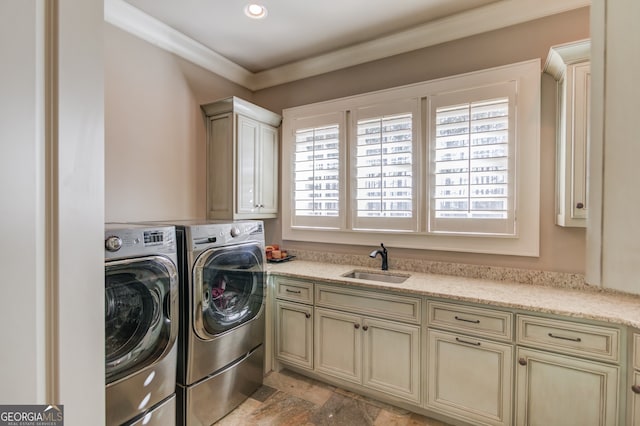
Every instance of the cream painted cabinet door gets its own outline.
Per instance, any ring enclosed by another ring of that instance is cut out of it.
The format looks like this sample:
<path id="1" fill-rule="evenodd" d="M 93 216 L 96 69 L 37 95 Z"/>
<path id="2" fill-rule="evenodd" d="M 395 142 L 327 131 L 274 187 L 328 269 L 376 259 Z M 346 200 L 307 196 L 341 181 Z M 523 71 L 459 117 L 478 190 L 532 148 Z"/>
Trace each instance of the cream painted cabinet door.
<path id="1" fill-rule="evenodd" d="M 315 348 L 314 355 L 316 372 L 328 375 L 355 383 L 415 402 L 420 402 L 420 327 L 417 326 L 353 315 L 331 310 L 315 308 Z"/>
<path id="2" fill-rule="evenodd" d="M 633 426 L 640 426 L 640 372 L 634 371 L 631 385 L 631 418 L 628 423 Z"/>
<path id="3" fill-rule="evenodd" d="M 362 382 L 362 317 L 351 315 L 331 310 L 316 308 L 314 326 L 314 351 L 315 371 L 324 374 L 359 384 Z"/>
<path id="4" fill-rule="evenodd" d="M 256 172 L 256 180 L 255 184 L 258 189 L 258 200 L 259 210 L 261 214 L 276 214 L 278 209 L 278 134 L 276 128 L 260 122 L 259 128 L 260 142 L 258 147 L 260 160 L 257 165 Z"/>
<path id="5" fill-rule="evenodd" d="M 276 301 L 276 357 L 280 360 L 301 367 L 309 369 L 313 369 L 313 307 L 308 305 L 281 301 Z"/>
<path id="6" fill-rule="evenodd" d="M 513 387 L 513 346 L 440 331 L 428 330 L 428 371 L 427 408 L 449 415 L 453 415 L 473 424 L 492 425 L 510 425 Z"/>
<path id="7" fill-rule="evenodd" d="M 516 425 L 541 426 L 557 425 L 568 426 L 613 426 L 618 424 L 618 410 L 619 368 L 601 363 L 529 349 L 517 348 L 516 399 Z"/>
<path id="8" fill-rule="evenodd" d="M 273 127 L 247 117 L 238 114 L 237 119 L 237 192 L 237 203 L 236 210 L 239 215 L 264 214 L 277 214 L 277 171 L 278 145 L 277 130 Z"/>
<path id="9" fill-rule="evenodd" d="M 370 388 L 378 390 L 419 403 L 420 395 L 420 327 L 406 324 L 369 318 L 365 318 L 362 323 L 363 347 L 364 362 L 363 360 L 363 384 Z"/>
<path id="10" fill-rule="evenodd" d="M 591 43 L 589 39 L 551 47 L 544 71 L 553 76 L 558 82 L 557 92 L 558 98 L 557 106 L 556 175 L 556 223 L 561 226 L 585 227 L 587 215 L 587 152 L 589 147 L 590 105 L 590 92 L 591 82 L 590 60 Z"/>

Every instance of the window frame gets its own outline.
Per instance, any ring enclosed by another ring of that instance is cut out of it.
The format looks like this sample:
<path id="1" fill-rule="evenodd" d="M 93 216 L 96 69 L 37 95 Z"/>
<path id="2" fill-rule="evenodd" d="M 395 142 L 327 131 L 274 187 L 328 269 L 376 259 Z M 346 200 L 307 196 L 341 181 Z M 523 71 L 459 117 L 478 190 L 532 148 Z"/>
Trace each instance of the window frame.
<path id="1" fill-rule="evenodd" d="M 522 62 L 354 96 L 286 109 L 283 111 L 282 144 L 283 150 L 282 177 L 282 240 L 363 245 L 379 245 L 382 240 L 385 246 L 422 249 L 539 257 L 540 207 L 540 111 L 541 75 L 540 58 Z M 432 134 L 429 113 L 429 98 L 434 95 L 489 86 L 513 80 L 516 85 L 516 150 L 513 154 L 516 166 L 515 193 L 515 231 L 514 235 L 492 234 L 446 234 L 428 231 L 431 151 L 428 136 Z M 414 189 L 415 227 L 411 231 L 379 228 L 375 229 L 354 229 L 353 210 L 353 141 L 354 123 L 353 111 L 375 105 L 406 101 L 412 99 L 417 100 L 419 121 L 416 126 L 418 141 L 414 154 Z M 341 132 L 342 153 L 340 169 L 344 177 L 341 181 L 340 227 L 328 228 L 296 223 L 292 214 L 293 193 L 292 176 L 292 143 L 296 125 L 311 117 L 319 117 L 340 113 L 345 119 L 345 132 Z"/>

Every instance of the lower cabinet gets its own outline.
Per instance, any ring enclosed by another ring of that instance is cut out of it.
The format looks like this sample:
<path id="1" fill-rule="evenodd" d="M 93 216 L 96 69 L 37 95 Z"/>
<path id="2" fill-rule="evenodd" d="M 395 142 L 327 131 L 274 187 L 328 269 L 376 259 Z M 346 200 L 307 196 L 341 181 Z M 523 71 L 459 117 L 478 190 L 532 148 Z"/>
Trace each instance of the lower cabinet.
<path id="1" fill-rule="evenodd" d="M 462 335 L 428 329 L 428 383 L 426 408 L 453 416 L 476 425 L 511 425 L 511 413 L 513 381 L 513 345 L 469 337 Z"/>
<path id="2" fill-rule="evenodd" d="M 519 347 L 516 354 L 517 362 L 516 387 L 516 425 L 545 426 L 549 425 L 576 426 L 613 426 L 618 424 L 618 408 L 619 368 L 601 363 Z"/>
<path id="3" fill-rule="evenodd" d="M 634 370 L 633 377 L 631 387 L 631 411 L 629 424 L 633 426 L 640 426 L 640 372 Z"/>
<path id="4" fill-rule="evenodd" d="M 275 358 L 284 366 L 345 387 L 371 393 L 385 401 L 425 414 L 442 415 L 454 422 L 475 425 L 508 426 L 640 426 L 640 333 L 630 335 L 624 326 L 543 315 L 444 300 L 433 300 L 409 293 L 381 291 L 287 277 L 275 277 Z"/>
<path id="5" fill-rule="evenodd" d="M 278 360 L 287 362 L 302 368 L 313 369 L 313 307 L 305 304 L 276 300 L 276 330 L 275 355 Z"/>
<path id="6" fill-rule="evenodd" d="M 315 308 L 315 350 L 314 355 L 316 372 L 358 384 L 402 398 L 416 403 L 420 403 L 420 326 L 406 324 L 358 315 L 354 315 L 329 309 Z"/>
<path id="7" fill-rule="evenodd" d="M 566 319 L 555 319 L 519 314 L 516 319 L 516 342 L 518 346 L 516 357 L 516 425 L 547 425 L 558 424 L 569 426 L 612 426 L 624 422 L 624 416 L 621 412 L 622 399 L 620 395 L 620 385 L 622 378 L 620 364 L 624 329 L 604 324 L 588 324 Z"/>
<path id="8" fill-rule="evenodd" d="M 629 383 L 627 388 L 629 405 L 628 415 L 630 417 L 627 423 L 632 426 L 640 426 L 640 332 L 630 333 L 631 358 L 628 363 L 629 367 L 628 377 Z"/>

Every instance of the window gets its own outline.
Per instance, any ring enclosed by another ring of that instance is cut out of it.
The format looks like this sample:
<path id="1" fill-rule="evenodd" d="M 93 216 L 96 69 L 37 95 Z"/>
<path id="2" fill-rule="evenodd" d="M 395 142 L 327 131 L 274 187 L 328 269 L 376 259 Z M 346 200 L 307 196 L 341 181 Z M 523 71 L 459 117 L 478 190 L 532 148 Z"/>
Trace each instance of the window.
<path id="1" fill-rule="evenodd" d="M 540 62 L 535 60 L 477 72 L 285 110 L 283 119 L 283 239 L 333 243 L 377 245 L 383 240 L 387 246 L 534 256 L 538 256 L 539 222 L 539 200 Z"/>
<path id="2" fill-rule="evenodd" d="M 339 166 L 339 127 L 336 123 L 322 127 L 303 129 L 296 131 L 296 138 L 295 171 L 294 175 L 295 187 L 294 192 L 296 216 L 338 216 L 339 184 L 340 179 Z"/>
<path id="3" fill-rule="evenodd" d="M 432 158 L 430 170 L 429 219 L 428 231 L 433 232 L 515 235 L 515 205 L 514 201 L 515 165 L 515 110 L 516 86 L 514 81 L 482 88 L 435 95 L 429 98 L 430 107 L 431 133 L 429 140 Z"/>
<path id="4" fill-rule="evenodd" d="M 354 228 L 361 229 L 415 230 L 417 222 L 415 218 L 414 170 L 414 146 L 417 142 L 415 125 L 418 108 L 418 101 L 414 99 L 359 109 L 353 112 L 355 125 L 354 132 L 355 136 L 351 142 L 354 146 L 355 156 L 351 173 L 355 180 L 355 187 L 352 199 L 354 203 L 352 219 Z"/>
<path id="5" fill-rule="evenodd" d="M 341 157 L 344 153 L 342 141 L 344 130 L 344 119 L 342 114 L 331 114 L 318 117 L 312 117 L 299 120 L 294 133 L 294 144 L 292 180 L 293 184 L 293 213 L 294 223 L 298 226 L 308 226 L 322 228 L 341 228 L 341 216 L 340 212 L 343 198 L 344 187 L 341 183 L 344 179 L 344 168 L 341 164 Z"/>
<path id="6" fill-rule="evenodd" d="M 403 114 L 357 121 L 357 147 L 356 168 L 357 190 L 357 217 L 412 217 L 412 114 Z"/>

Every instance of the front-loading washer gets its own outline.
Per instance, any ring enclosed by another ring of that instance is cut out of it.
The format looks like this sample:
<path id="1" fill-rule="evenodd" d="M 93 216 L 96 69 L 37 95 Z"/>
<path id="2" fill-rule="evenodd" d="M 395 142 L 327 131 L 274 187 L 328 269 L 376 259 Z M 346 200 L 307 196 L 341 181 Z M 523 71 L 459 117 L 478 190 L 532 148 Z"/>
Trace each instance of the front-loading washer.
<path id="1" fill-rule="evenodd" d="M 211 425 L 236 407 L 262 385 L 264 373 L 265 307 L 266 284 L 263 222 L 253 220 L 230 222 L 199 220 L 169 222 L 176 227 L 180 278 L 181 317 L 178 343 L 177 406 L 178 424 L 188 426 Z"/>
<path id="2" fill-rule="evenodd" d="M 176 395 L 177 343 L 179 312 L 179 283 L 176 235 L 174 226 L 120 224 L 106 224 L 105 229 L 105 362 L 106 384 L 106 425 L 136 425 L 173 426 L 176 422 Z"/>

